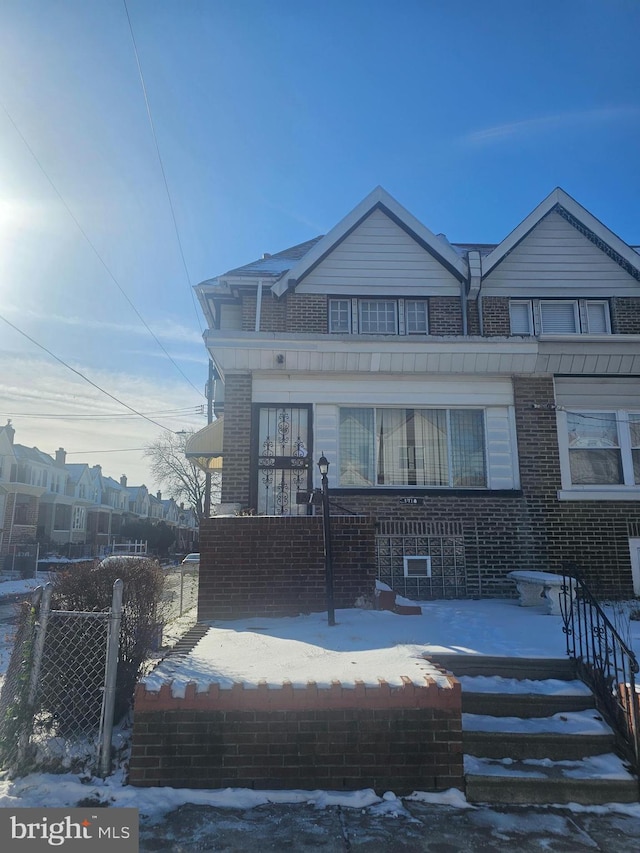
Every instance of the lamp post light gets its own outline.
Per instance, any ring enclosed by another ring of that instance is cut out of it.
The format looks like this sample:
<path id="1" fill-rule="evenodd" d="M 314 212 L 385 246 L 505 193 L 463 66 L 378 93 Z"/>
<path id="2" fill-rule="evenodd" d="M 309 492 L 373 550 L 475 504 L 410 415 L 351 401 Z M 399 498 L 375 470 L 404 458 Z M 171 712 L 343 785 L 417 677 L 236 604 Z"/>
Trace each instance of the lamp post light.
<path id="1" fill-rule="evenodd" d="M 333 569 L 329 507 L 328 478 L 329 463 L 323 453 L 317 463 L 321 475 L 322 491 L 323 519 L 323 529 L 325 564 L 325 574 L 326 594 L 328 621 L 329 626 L 335 626 L 334 592 L 333 587 Z"/>

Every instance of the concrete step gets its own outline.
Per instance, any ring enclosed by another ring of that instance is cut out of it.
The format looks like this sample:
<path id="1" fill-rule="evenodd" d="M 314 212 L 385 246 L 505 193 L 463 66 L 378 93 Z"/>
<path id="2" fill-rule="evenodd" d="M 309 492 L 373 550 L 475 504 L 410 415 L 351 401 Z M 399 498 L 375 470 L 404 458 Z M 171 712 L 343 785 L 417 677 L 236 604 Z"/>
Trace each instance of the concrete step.
<path id="1" fill-rule="evenodd" d="M 462 741 L 464 754 L 497 759 L 508 758 L 518 760 L 532 759 L 575 760 L 615 750 L 615 740 L 613 733 L 596 735 L 551 733 L 537 733 L 537 734 L 495 731 L 490 732 L 466 730 L 463 725 Z"/>
<path id="2" fill-rule="evenodd" d="M 493 656 L 454 654 L 431 654 L 427 657 L 430 661 L 457 676 L 497 676 L 508 678 L 538 680 L 542 679 L 575 680 L 576 676 L 575 662 L 567 658 L 554 659 L 546 658 L 520 658 Z"/>
<path id="3" fill-rule="evenodd" d="M 462 709 L 464 713 L 509 717 L 521 717 L 525 718 L 550 716 L 565 711 L 569 712 L 586 710 L 594 708 L 594 700 L 592 695 L 556 695 L 534 694 L 494 694 L 482 692 L 478 693 L 468 692 L 463 686 L 462 699 Z"/>
<path id="4" fill-rule="evenodd" d="M 637 778 L 626 769 L 623 763 L 616 755 L 608 753 L 577 761 L 554 762 L 549 760 L 535 761 L 494 761 L 490 759 L 465 758 L 466 784 L 466 795 L 469 802 L 544 804 L 573 802 L 588 805 L 616 802 L 621 803 L 637 802 L 639 791 Z"/>

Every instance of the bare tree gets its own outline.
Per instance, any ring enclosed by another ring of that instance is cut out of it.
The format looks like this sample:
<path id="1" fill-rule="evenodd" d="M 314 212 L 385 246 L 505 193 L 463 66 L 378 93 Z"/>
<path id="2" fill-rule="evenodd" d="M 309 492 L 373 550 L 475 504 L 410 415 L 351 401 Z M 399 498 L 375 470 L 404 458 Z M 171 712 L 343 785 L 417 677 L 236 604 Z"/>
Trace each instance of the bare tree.
<path id="1" fill-rule="evenodd" d="M 204 512 L 205 484 L 206 480 L 205 473 L 192 461 L 185 456 L 186 443 L 193 433 L 182 433 L 178 434 L 166 431 L 145 449 L 145 457 L 151 460 L 151 472 L 159 484 L 168 490 L 175 500 L 182 500 L 195 511 L 199 519 L 203 518 Z M 216 484 L 214 475 L 213 489 L 215 490 Z"/>

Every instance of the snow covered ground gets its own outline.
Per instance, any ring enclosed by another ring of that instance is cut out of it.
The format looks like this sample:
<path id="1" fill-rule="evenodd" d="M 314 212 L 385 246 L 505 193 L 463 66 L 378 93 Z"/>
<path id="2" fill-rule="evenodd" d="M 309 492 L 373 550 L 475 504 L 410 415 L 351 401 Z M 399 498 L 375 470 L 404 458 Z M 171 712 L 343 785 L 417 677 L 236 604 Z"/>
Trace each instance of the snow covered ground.
<path id="1" fill-rule="evenodd" d="M 191 680 L 202 690 L 213 679 L 228 687 L 235 680 L 250 686 L 264 680 L 272 684 L 287 679 L 295 683 L 313 680 L 320 684 L 335 680 L 353 684 L 355 678 L 377 683 L 377 679 L 424 672 L 423 654 L 433 652 L 540 657 L 565 657 L 565 649 L 560 617 L 544 614 L 536 608 L 521 608 L 512 600 L 423 602 L 421 616 L 400 616 L 390 612 L 365 610 L 337 610 L 337 626 L 328 627 L 325 614 L 315 614 L 286 619 L 254 619 L 222 624 L 210 632 L 179 665 L 169 658 L 145 679 L 150 690 L 158 686 L 160 678 L 174 678 L 174 689 L 180 691 Z M 143 789 L 124 785 L 122 770 L 104 780 L 69 775 L 36 774 L 12 781 L 0 778 L 0 807 L 31 806 L 64 807 L 84 803 L 137 807 L 148 822 L 157 822 L 187 803 L 234 809 L 248 809 L 268 803 L 311 804 L 318 808 L 334 805 L 357 809 L 377 809 L 373 814 L 403 814 L 403 804 L 390 793 L 383 799 L 370 790 L 342 793 L 319 791 L 257 791 L 241 789 L 210 791 L 163 788 Z M 470 808 L 461 793 L 453 791 L 443 795 L 416 794 L 415 801 Z M 617 609 L 611 613 L 640 655 L 640 622 L 622 620 Z M 6 670 L 12 630 L 6 623 L 0 623 L 0 669 Z M 36 582 L 23 581 L 0 584 L 0 596 L 26 592 Z M 640 805 L 612 807 L 640 821 Z M 584 812 L 584 807 L 575 807 L 576 812 Z"/>

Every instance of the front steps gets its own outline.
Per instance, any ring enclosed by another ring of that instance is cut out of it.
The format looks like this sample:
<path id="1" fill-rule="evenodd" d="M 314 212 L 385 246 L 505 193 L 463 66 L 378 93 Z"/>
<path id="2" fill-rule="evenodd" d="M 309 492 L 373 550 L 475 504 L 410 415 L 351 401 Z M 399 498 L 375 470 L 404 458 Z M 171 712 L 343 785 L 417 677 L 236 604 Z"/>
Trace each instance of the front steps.
<path id="1" fill-rule="evenodd" d="M 463 741 L 467 800 L 471 802 L 507 803 L 560 803 L 601 804 L 611 802 L 637 802 L 639 797 L 638 781 L 615 753 L 615 735 L 596 710 L 593 695 L 581 681 L 576 680 L 574 663 L 567 659 L 553 660 L 442 654 L 429 656 L 432 661 L 457 676 L 462 685 Z"/>

